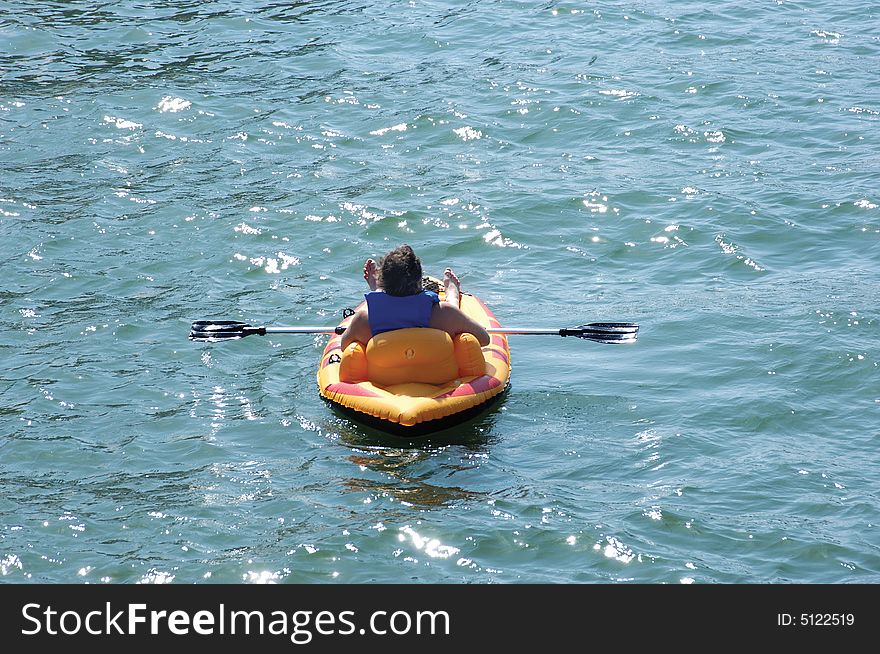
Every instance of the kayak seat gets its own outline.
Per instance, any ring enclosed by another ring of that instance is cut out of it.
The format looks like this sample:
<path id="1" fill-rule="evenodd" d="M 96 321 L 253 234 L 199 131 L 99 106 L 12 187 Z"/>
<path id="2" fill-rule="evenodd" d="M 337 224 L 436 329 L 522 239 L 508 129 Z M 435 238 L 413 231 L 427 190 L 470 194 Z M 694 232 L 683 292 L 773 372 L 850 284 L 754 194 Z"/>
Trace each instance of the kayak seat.
<path id="1" fill-rule="evenodd" d="M 408 328 L 381 333 L 371 338 L 366 347 L 356 342 L 349 345 L 342 354 L 340 365 L 340 381 L 352 383 L 368 381 L 380 386 L 388 386 L 407 383 L 423 383 L 441 385 L 463 377 L 481 376 L 485 374 L 485 358 L 476 337 L 468 333 L 459 334 L 454 338 L 444 331 L 430 328 Z"/>

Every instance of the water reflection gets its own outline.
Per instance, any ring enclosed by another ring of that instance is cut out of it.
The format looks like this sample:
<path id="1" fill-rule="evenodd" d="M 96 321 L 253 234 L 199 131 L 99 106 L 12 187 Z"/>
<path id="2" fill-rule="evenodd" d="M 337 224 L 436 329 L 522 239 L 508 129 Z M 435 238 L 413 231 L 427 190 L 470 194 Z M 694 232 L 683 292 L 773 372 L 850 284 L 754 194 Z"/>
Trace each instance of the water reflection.
<path id="1" fill-rule="evenodd" d="M 347 490 L 392 498 L 407 506 L 426 508 L 444 507 L 463 501 L 480 500 L 487 494 L 457 485 L 436 482 L 477 469 L 489 456 L 488 447 L 500 409 L 496 406 L 479 418 L 454 428 L 415 439 L 396 437 L 358 425 L 347 419 L 340 419 L 337 432 L 339 441 L 352 448 L 353 453 L 346 458 L 360 471 L 374 474 L 379 478 L 355 475 L 341 482 Z"/>

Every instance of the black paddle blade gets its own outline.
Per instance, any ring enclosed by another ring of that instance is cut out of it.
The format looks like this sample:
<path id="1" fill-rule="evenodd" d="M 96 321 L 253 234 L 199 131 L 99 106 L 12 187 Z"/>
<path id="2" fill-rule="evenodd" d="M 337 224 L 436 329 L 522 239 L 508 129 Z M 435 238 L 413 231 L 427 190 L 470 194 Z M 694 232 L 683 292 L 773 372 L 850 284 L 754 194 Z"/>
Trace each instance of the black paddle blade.
<path id="1" fill-rule="evenodd" d="M 202 320 L 193 322 L 189 336 L 189 340 L 211 342 L 221 340 L 237 339 L 252 335 L 265 335 L 265 327 L 254 327 L 246 323 L 235 321 L 224 320 L 214 321 L 206 321 Z"/>
<path id="2" fill-rule="evenodd" d="M 637 338 L 639 327 L 637 323 L 617 322 L 607 322 L 605 323 L 592 323 L 572 329 L 563 330 L 562 336 L 572 336 L 609 344 L 626 344 L 635 342 Z"/>

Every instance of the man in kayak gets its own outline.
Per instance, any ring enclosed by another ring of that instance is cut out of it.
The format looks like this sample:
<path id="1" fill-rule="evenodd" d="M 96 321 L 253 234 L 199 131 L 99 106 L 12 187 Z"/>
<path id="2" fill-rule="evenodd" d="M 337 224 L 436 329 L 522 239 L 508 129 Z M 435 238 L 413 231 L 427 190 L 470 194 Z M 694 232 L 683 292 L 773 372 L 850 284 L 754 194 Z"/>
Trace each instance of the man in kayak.
<path id="1" fill-rule="evenodd" d="M 454 272 L 448 267 L 444 272 L 442 283 L 445 294 L 444 300 L 440 301 L 437 293 L 422 289 L 422 269 L 420 260 L 409 245 L 402 245 L 383 256 L 378 264 L 372 259 L 368 259 L 364 266 L 364 277 L 371 291 L 365 295 L 367 306 L 357 311 L 342 336 L 341 345 L 344 350 L 351 343 L 356 341 L 366 345 L 373 335 L 396 329 L 419 327 L 429 327 L 445 331 L 453 337 L 465 332 L 473 334 L 482 346 L 488 345 L 490 341 L 489 333 L 460 309 L 460 283 Z"/>

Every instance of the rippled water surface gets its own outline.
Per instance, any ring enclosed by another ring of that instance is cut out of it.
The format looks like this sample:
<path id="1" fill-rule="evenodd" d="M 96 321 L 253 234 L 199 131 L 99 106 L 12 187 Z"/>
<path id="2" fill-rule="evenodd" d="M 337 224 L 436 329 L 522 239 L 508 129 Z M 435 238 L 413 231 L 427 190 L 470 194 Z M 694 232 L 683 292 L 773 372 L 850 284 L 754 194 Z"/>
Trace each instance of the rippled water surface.
<path id="1" fill-rule="evenodd" d="M 462 582 L 819 583 L 880 582 L 880 285 L 880 10 L 871 2 L 430 2 L 130 1 L 111 3 L 0 0 L 0 580 L 14 582 Z M 361 265 L 402 242 L 411 243 L 433 275 L 450 264 L 508 327 L 562 327 L 600 320 L 633 320 L 642 326 L 636 345 L 616 346 L 550 336 L 512 338 L 512 386 L 497 407 L 459 428 L 414 443 L 382 435 L 339 416 L 319 398 L 314 373 L 326 336 L 282 335 L 206 345 L 186 340 L 192 319 L 225 318 L 263 324 L 334 325 L 364 292 Z"/>

